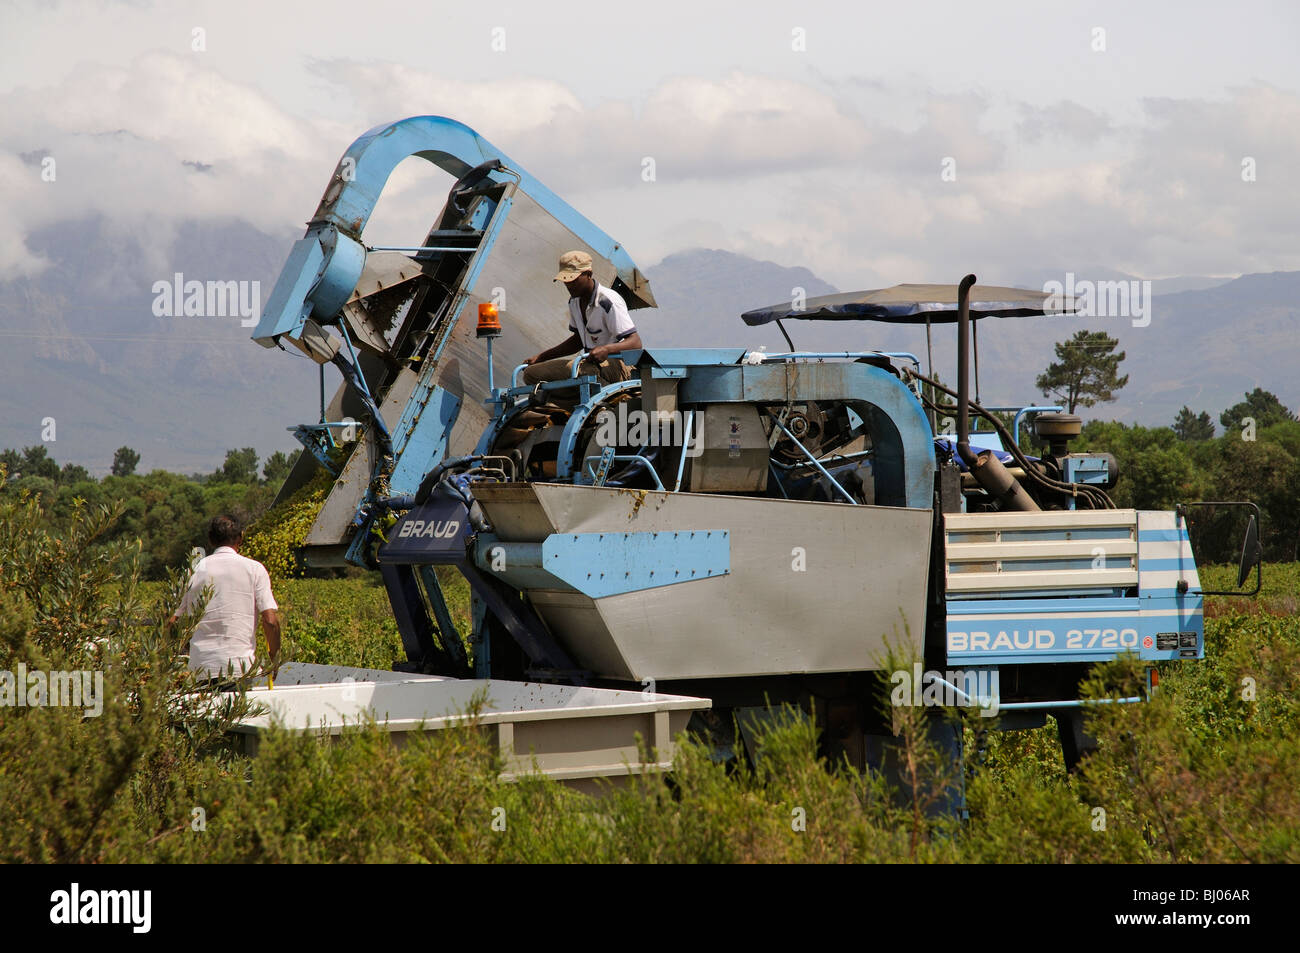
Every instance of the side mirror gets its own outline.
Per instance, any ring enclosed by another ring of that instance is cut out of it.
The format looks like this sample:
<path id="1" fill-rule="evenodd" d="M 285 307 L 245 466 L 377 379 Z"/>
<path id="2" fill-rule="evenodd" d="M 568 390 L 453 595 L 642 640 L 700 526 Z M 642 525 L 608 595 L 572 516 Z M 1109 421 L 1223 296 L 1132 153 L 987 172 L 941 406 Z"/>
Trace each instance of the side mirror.
<path id="1" fill-rule="evenodd" d="M 1206 507 L 1222 509 L 1234 507 L 1245 507 L 1251 510 L 1240 549 L 1237 590 L 1216 591 L 1202 590 L 1202 595 L 1223 595 L 1254 596 L 1260 592 L 1262 585 L 1262 562 L 1263 550 L 1259 535 L 1259 507 L 1252 502 L 1242 501 L 1227 502 L 1223 501 L 1207 502 L 1177 503 L 1176 511 L 1180 517 L 1187 518 L 1191 507 Z M 1220 531 L 1213 543 L 1214 550 L 1223 555 L 1219 558 L 1231 558 L 1232 550 L 1228 549 L 1229 543 L 1222 538 L 1223 523 L 1218 523 Z M 1256 573 L 1256 584 L 1252 591 L 1241 591 L 1253 568 Z M 1212 508 L 1209 518 L 1217 522 L 1217 515 Z"/>
<path id="2" fill-rule="evenodd" d="M 1251 569 L 1261 567 L 1263 552 L 1262 545 L 1259 540 L 1256 516 L 1251 515 L 1248 522 L 1239 563 L 1238 589 L 1242 588 L 1250 574 Z"/>

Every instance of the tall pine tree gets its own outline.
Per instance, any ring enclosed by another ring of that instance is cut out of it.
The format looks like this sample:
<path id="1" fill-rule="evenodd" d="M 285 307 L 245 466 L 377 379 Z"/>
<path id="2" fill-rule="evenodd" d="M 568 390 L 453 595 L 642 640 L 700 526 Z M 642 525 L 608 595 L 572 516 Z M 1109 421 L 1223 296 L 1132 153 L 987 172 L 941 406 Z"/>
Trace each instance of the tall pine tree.
<path id="1" fill-rule="evenodd" d="M 1185 442 L 1198 442 L 1213 439 L 1215 431 L 1214 424 L 1208 412 L 1203 411 L 1198 414 L 1194 413 L 1188 406 L 1184 405 L 1180 410 L 1172 427 L 1179 439 Z"/>
<path id="2" fill-rule="evenodd" d="M 1045 397 L 1054 398 L 1066 406 L 1069 413 L 1074 413 L 1078 406 L 1091 407 L 1097 403 L 1115 400 L 1114 392 L 1124 387 L 1129 379 L 1128 375 L 1118 377 L 1118 366 L 1125 357 L 1125 352 L 1113 353 L 1119 341 L 1102 332 L 1079 330 L 1069 341 L 1057 343 L 1054 348 L 1058 361 L 1049 365 L 1046 371 L 1037 378 L 1036 385 Z"/>

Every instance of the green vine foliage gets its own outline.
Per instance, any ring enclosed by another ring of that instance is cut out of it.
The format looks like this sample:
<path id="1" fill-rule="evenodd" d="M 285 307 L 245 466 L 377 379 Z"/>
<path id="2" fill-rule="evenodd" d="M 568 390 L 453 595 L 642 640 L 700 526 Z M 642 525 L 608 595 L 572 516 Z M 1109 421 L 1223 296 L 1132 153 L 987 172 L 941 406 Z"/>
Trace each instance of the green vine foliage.
<path id="1" fill-rule="evenodd" d="M 286 500 L 270 509 L 245 530 L 242 554 L 264 564 L 273 581 L 302 577 L 306 568 L 299 551 L 333 483 L 331 475 L 322 469 L 307 483 Z"/>

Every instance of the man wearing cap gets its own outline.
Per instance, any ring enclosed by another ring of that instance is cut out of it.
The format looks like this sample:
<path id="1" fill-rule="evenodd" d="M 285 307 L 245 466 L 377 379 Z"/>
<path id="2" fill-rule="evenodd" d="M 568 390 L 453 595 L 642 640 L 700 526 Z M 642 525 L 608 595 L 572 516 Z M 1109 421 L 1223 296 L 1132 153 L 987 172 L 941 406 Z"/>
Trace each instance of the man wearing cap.
<path id="1" fill-rule="evenodd" d="M 596 374 L 604 384 L 629 379 L 629 371 L 618 354 L 623 351 L 640 349 L 643 345 L 623 300 L 616 292 L 602 286 L 593 278 L 591 254 L 581 251 L 569 251 L 559 258 L 559 271 L 554 280 L 563 282 L 570 295 L 568 305 L 570 338 L 525 360 L 524 381 L 529 384 L 570 378 L 572 361 L 567 357 L 581 350 L 590 352 L 579 368 L 579 374 Z"/>

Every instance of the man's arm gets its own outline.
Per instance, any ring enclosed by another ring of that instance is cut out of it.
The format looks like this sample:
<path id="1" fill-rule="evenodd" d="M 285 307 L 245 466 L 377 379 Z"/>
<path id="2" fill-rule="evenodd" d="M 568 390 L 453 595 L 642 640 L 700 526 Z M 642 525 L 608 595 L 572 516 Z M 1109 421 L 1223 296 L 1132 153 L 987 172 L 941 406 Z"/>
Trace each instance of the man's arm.
<path id="1" fill-rule="evenodd" d="M 281 644 L 281 628 L 277 609 L 267 609 L 260 613 L 263 633 L 267 644 L 270 659 L 274 670 L 278 671 L 279 664 L 278 660 Z"/>
<path id="2" fill-rule="evenodd" d="M 268 572 L 262 564 L 251 560 L 254 567 L 254 592 L 255 608 L 262 623 L 262 629 L 266 641 L 273 672 L 278 674 L 279 654 L 281 646 L 281 629 L 277 603 L 274 598 Z"/>
<path id="3" fill-rule="evenodd" d="M 634 331 L 627 337 L 611 344 L 597 347 L 591 351 L 591 357 L 597 361 L 603 361 L 609 356 L 623 351 L 641 349 L 643 345 L 638 333 Z"/>
<path id="4" fill-rule="evenodd" d="M 582 349 L 582 342 L 576 330 L 569 338 L 559 344 L 532 356 L 524 360 L 524 364 L 529 365 L 576 353 Z"/>
<path id="5" fill-rule="evenodd" d="M 193 606 L 196 595 L 201 595 L 201 591 L 196 585 L 198 573 L 192 575 L 176 611 L 171 615 L 166 624 L 169 630 L 176 625 L 180 616 L 190 611 Z"/>

